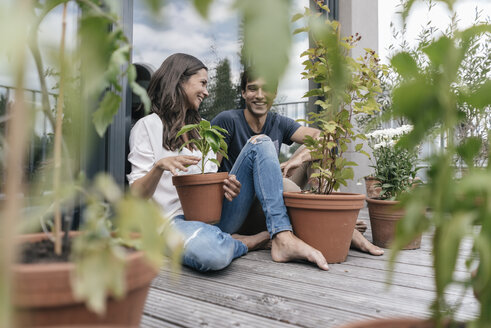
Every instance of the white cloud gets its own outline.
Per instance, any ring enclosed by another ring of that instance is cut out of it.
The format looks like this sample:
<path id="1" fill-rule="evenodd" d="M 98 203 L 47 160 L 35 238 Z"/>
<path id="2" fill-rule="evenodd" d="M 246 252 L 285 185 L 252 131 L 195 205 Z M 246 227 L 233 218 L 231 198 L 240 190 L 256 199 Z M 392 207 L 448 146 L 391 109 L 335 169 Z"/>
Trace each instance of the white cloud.
<path id="1" fill-rule="evenodd" d="M 301 64 L 305 59 L 304 57 L 300 58 L 300 54 L 308 48 L 308 40 L 305 34 L 305 37 L 294 43 L 290 55 L 290 62 L 286 72 L 279 85 L 277 100 L 284 102 L 294 102 L 307 100 L 301 97 L 308 89 L 308 80 L 301 80 L 301 73 L 303 70 L 303 65 Z"/>

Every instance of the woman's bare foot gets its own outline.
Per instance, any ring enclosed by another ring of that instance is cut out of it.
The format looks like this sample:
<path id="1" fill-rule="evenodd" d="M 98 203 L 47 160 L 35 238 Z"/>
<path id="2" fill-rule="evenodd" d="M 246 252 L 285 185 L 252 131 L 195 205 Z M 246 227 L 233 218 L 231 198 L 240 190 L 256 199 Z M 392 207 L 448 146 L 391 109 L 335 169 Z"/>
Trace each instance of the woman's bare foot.
<path id="1" fill-rule="evenodd" d="M 355 229 L 352 236 L 351 247 L 355 248 L 362 251 L 370 254 L 373 255 L 379 256 L 384 254 L 384 250 L 383 250 L 377 246 L 374 245 L 367 240 L 361 233 L 361 232 L 356 229 Z"/>
<path id="2" fill-rule="evenodd" d="M 362 233 L 363 234 L 367 229 L 367 225 L 364 221 L 358 220 L 360 221 L 356 221 L 355 229 Z"/>
<path id="3" fill-rule="evenodd" d="M 275 235 L 273 239 L 271 252 L 272 258 L 275 262 L 288 262 L 294 260 L 307 260 L 316 264 L 321 269 L 328 270 L 328 265 L 326 260 L 320 251 L 317 250 L 307 244 L 294 235 L 291 231 L 282 231 Z"/>
<path id="4" fill-rule="evenodd" d="M 252 251 L 262 249 L 266 249 L 269 241 L 270 241 L 270 237 L 269 232 L 265 231 L 263 231 L 257 234 L 248 236 L 246 235 L 233 234 L 231 235 L 233 238 L 238 240 L 242 242 L 248 247 L 248 251 Z"/>

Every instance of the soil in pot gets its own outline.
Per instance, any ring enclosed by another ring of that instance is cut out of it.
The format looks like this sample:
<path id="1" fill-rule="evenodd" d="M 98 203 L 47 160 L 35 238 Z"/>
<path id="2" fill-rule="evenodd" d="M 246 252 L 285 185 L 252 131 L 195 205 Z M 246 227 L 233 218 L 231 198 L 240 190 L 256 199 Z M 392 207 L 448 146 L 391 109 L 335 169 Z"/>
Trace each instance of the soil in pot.
<path id="1" fill-rule="evenodd" d="M 184 214 L 186 220 L 198 221 L 202 221 L 209 224 L 215 224 L 220 221 L 224 195 L 224 188 L 223 190 L 224 181 L 228 176 L 228 172 L 221 172 L 217 173 L 211 173 L 173 176 L 172 180 L 177 190 Z"/>
<path id="2" fill-rule="evenodd" d="M 121 325 L 127 327 L 138 327 L 143 312 L 143 308 L 151 281 L 157 274 L 156 270 L 147 263 L 142 252 L 134 251 L 127 254 L 126 259 L 126 294 L 120 301 L 108 297 L 106 315 L 100 316 L 87 310 L 83 302 L 76 300 L 72 294 L 70 281 L 75 264 L 68 262 L 62 262 L 59 258 L 50 263 L 46 263 L 46 257 L 52 257 L 48 254 L 41 263 L 27 264 L 15 264 L 13 270 L 13 304 L 15 308 L 16 327 L 50 327 L 74 325 L 94 326 L 109 325 Z M 44 249 L 53 247 L 50 241 L 46 242 L 47 236 L 42 234 L 20 235 L 20 242 L 32 243 L 31 248 L 41 245 Z M 43 250 L 41 252 L 37 251 L 26 251 L 32 255 L 38 253 L 50 253 Z M 35 243 L 41 241 L 40 245 Z"/>
<path id="3" fill-rule="evenodd" d="M 349 251 L 352 237 L 359 211 L 364 205 L 365 195 L 359 194 L 335 193 L 328 195 L 323 195 L 292 192 L 285 192 L 284 197 L 294 232 L 297 236 L 308 244 L 322 252 L 328 263 L 337 263 L 345 261 Z"/>
<path id="4" fill-rule="evenodd" d="M 367 201 L 370 219 L 373 240 L 373 244 L 383 248 L 389 248 L 394 238 L 397 222 L 402 219 L 405 214 L 404 208 L 398 208 L 399 202 L 397 201 L 375 199 L 369 199 Z M 420 248 L 421 242 L 421 235 L 402 249 L 407 250 L 416 249 Z"/>

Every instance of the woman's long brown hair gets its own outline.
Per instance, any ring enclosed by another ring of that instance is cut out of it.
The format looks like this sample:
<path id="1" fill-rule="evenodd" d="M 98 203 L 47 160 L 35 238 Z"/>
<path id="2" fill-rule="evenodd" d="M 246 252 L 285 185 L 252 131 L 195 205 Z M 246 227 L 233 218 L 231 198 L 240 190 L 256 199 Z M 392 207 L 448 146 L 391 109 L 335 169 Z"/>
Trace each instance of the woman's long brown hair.
<path id="1" fill-rule="evenodd" d="M 201 118 L 197 110 L 187 110 L 188 102 L 182 85 L 193 75 L 202 69 L 208 70 L 206 66 L 198 59 L 190 55 L 177 53 L 170 56 L 165 60 L 157 71 L 153 74 L 149 83 L 148 92 L 151 102 L 151 111 L 159 116 L 163 125 L 163 141 L 162 146 L 168 150 L 176 151 L 183 143 L 182 138 L 175 138 L 179 130 L 185 125 L 199 123 Z M 188 132 L 191 138 L 199 138 L 195 130 Z"/>

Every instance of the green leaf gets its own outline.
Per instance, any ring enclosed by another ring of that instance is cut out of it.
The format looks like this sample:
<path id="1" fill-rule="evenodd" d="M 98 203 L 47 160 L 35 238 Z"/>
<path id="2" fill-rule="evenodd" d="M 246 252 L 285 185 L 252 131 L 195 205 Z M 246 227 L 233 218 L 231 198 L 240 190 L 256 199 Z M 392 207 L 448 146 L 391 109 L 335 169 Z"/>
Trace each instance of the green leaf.
<path id="1" fill-rule="evenodd" d="M 305 16 L 301 13 L 298 13 L 296 14 L 292 17 L 291 22 L 294 22 L 304 17 Z"/>
<path id="2" fill-rule="evenodd" d="M 474 159 L 476 155 L 478 155 L 479 152 L 481 148 L 482 142 L 480 138 L 476 137 L 470 137 L 466 139 L 457 147 L 457 153 L 464 161 L 469 168 L 474 166 Z"/>
<path id="3" fill-rule="evenodd" d="M 363 148 L 363 144 L 361 142 L 360 144 L 356 144 L 355 147 L 355 151 L 358 152 Z"/>
<path id="4" fill-rule="evenodd" d="M 392 65 L 400 75 L 404 77 L 404 78 L 415 77 L 419 75 L 419 71 L 417 63 L 414 59 L 409 53 L 405 52 L 401 52 L 392 57 L 391 62 Z"/>
<path id="5" fill-rule="evenodd" d="M 183 126 L 179 132 L 177 133 L 176 138 L 177 138 L 183 134 L 188 132 L 194 129 L 196 129 L 198 128 L 198 124 L 190 124 Z"/>
<path id="6" fill-rule="evenodd" d="M 214 163 L 219 167 L 220 167 L 220 163 L 217 159 L 211 158 L 208 160 Z"/>
<path id="7" fill-rule="evenodd" d="M 437 227 L 435 233 L 434 248 L 436 284 L 438 295 L 442 295 L 447 285 L 451 283 L 453 279 L 453 274 L 459 251 L 459 247 L 462 239 L 472 226 L 473 216 L 469 213 L 462 212 L 460 213 L 455 213 L 452 218 L 443 225 Z"/>
<path id="8" fill-rule="evenodd" d="M 210 146 L 214 153 L 217 153 L 220 148 L 220 138 L 211 131 L 210 132 L 209 130 L 204 132 L 204 139 Z"/>
<path id="9" fill-rule="evenodd" d="M 111 91 L 107 91 L 99 107 L 93 114 L 93 121 L 96 131 L 101 138 L 104 134 L 107 128 L 112 122 L 114 116 L 118 111 L 121 100 L 120 96 Z"/>
<path id="10" fill-rule="evenodd" d="M 483 109 L 490 105 L 491 105 L 491 80 L 488 79 L 473 92 L 471 93 L 466 93 L 461 96 L 461 101 L 467 103 L 472 106 L 476 108 Z"/>
<path id="11" fill-rule="evenodd" d="M 244 45 L 243 51 L 245 62 L 254 62 L 254 65 L 257 70 L 257 76 L 262 76 L 268 85 L 276 85 L 280 78 L 287 68 L 292 37 L 291 33 L 290 12 L 290 2 L 282 0 L 270 0 L 266 1 L 260 0 L 235 0 L 235 7 L 239 9 L 243 23 Z"/>
<path id="12" fill-rule="evenodd" d="M 147 91 L 137 83 L 136 82 L 136 74 L 137 76 L 135 65 L 131 64 L 128 69 L 128 81 L 133 93 L 139 97 L 144 106 L 145 113 L 149 113 L 151 105 L 150 99 L 149 99 Z"/>
<path id="13" fill-rule="evenodd" d="M 214 0 L 193 0 L 193 2 L 194 6 L 201 16 L 206 19 L 208 16 L 209 7 L 213 1 Z"/>

